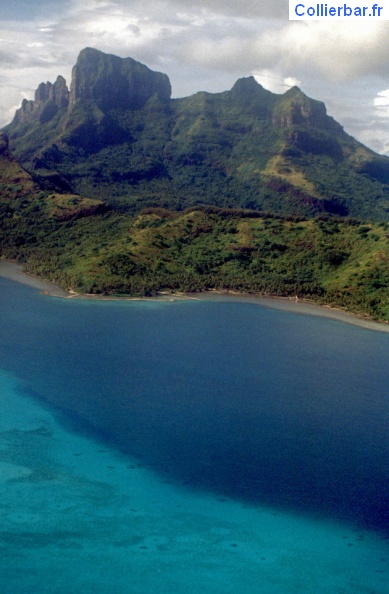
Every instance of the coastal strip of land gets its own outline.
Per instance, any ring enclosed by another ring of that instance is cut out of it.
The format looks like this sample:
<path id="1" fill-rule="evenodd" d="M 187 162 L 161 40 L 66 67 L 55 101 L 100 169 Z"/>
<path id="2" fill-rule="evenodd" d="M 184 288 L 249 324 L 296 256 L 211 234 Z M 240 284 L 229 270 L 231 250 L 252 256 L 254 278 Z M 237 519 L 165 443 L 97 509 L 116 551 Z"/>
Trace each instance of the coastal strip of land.
<path id="1" fill-rule="evenodd" d="M 42 292 L 51 296 L 67 298 L 71 295 L 66 291 L 52 282 L 26 273 L 23 270 L 23 266 L 12 261 L 4 260 L 0 260 L 0 276 L 40 290 Z"/>
<path id="2" fill-rule="evenodd" d="M 275 309 L 301 314 L 325 317 L 361 327 L 370 330 L 389 333 L 389 324 L 372 320 L 363 316 L 325 305 L 318 305 L 299 298 L 287 298 L 272 296 L 264 296 L 233 292 L 211 290 L 206 292 L 193 294 L 164 292 L 154 297 L 141 297 L 121 296 L 123 297 L 84 294 L 66 291 L 52 282 L 29 274 L 23 271 L 23 266 L 15 262 L 0 259 L 0 276 L 37 289 L 48 296 L 64 298 L 71 298 L 105 300 L 145 300 L 174 301 L 180 299 L 200 299 L 217 301 L 232 300 L 255 304 Z"/>

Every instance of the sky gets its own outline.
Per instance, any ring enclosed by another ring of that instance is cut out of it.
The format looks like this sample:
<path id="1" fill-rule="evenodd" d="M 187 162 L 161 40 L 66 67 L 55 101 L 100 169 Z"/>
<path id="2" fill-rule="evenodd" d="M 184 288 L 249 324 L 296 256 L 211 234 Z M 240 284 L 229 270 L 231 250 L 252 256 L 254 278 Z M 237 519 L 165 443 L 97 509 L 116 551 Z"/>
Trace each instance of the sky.
<path id="1" fill-rule="evenodd" d="M 173 97 L 187 96 L 199 91 L 218 92 L 230 89 L 238 78 L 252 75 L 266 88 L 280 95 L 296 83 L 308 96 L 326 103 L 328 114 L 334 117 L 348 133 L 377 152 L 389 155 L 389 21 L 288 21 L 288 0 L 0 0 L 0 128 L 11 121 L 23 98 L 32 99 L 40 82 L 53 81 L 61 74 L 70 86 L 71 71 L 79 53 L 86 46 L 123 57 L 131 57 L 145 64 L 151 69 L 166 73 L 170 79 Z"/>

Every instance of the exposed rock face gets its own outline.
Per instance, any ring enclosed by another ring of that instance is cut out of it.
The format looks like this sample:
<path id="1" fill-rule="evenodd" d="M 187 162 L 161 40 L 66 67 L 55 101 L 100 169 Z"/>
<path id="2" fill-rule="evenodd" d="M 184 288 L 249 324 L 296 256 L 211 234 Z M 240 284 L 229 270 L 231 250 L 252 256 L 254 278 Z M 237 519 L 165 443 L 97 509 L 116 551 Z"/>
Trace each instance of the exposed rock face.
<path id="1" fill-rule="evenodd" d="M 69 92 L 65 80 L 62 76 L 58 76 L 57 81 L 53 84 L 49 82 L 40 84 L 35 94 L 35 103 L 43 103 L 48 100 L 52 101 L 59 109 L 67 106 L 69 101 Z"/>
<path id="2" fill-rule="evenodd" d="M 24 99 L 20 108 L 16 112 L 13 123 L 36 122 L 46 123 L 53 119 L 60 109 L 70 117 L 73 107 L 80 102 L 85 105 L 92 104 L 98 107 L 103 113 L 115 108 L 132 109 L 141 109 L 153 96 L 162 101 L 169 101 L 171 94 L 171 86 L 168 76 L 162 73 L 154 72 L 144 65 L 130 58 L 123 59 L 113 55 L 109 55 L 94 49 L 86 48 L 80 54 L 72 73 L 71 89 L 69 90 L 63 77 L 59 76 L 54 84 L 49 82 L 40 84 L 35 93 L 34 100 Z"/>
<path id="3" fill-rule="evenodd" d="M 141 109 L 149 99 L 154 96 L 163 101 L 169 100 L 171 95 L 171 87 L 169 79 L 165 74 L 154 72 L 142 64 L 130 58 L 123 59 L 112 55 L 108 55 L 91 48 L 85 48 L 80 54 L 76 64 L 73 69 L 70 96 L 70 109 L 79 100 L 90 101 L 97 105 L 103 112 L 110 109 L 120 108 L 129 109 Z"/>
<path id="4" fill-rule="evenodd" d="M 20 109 L 16 111 L 14 122 L 19 123 L 27 121 L 34 121 L 38 120 L 42 123 L 49 121 L 57 114 L 58 110 L 68 107 L 69 101 L 69 92 L 65 80 L 62 76 L 58 76 L 57 81 L 53 84 L 49 82 L 45 83 L 41 83 L 36 91 L 34 100 L 29 101 L 24 99 Z"/>
<path id="5" fill-rule="evenodd" d="M 295 86 L 288 90 L 281 98 L 277 104 L 273 112 L 273 125 L 280 127 L 288 127 L 299 124 L 306 123 L 318 125 L 322 123 L 328 126 L 328 117 L 326 113 L 326 108 L 324 103 L 312 99 L 306 96 L 299 88 Z"/>
<path id="6" fill-rule="evenodd" d="M 272 209 L 293 212 L 297 203 L 299 213 L 327 211 L 360 216 L 362 202 L 364 214 L 373 209 L 381 217 L 387 199 L 389 179 L 389 159 L 377 156 L 345 133 L 340 125 L 327 115 L 324 103 L 307 97 L 297 86 L 280 95 L 266 90 L 252 76 L 239 79 L 230 90 L 219 93 L 200 92 L 188 97 L 172 100 L 170 82 L 165 74 L 155 72 L 131 58 L 122 58 L 86 47 L 81 53 L 73 70 L 70 91 L 61 76 L 54 84 L 44 82 L 38 87 L 33 101 L 24 101 L 11 124 L 4 129 L 9 138 L 11 151 L 45 188 L 59 189 L 110 200 L 118 195 L 132 205 L 136 202 L 166 200 L 177 206 L 193 200 L 219 204 L 242 205 L 246 208 Z M 328 159 L 332 159 L 335 175 L 327 175 Z M 0 150 L 7 151 L 7 139 L 0 137 Z M 377 180 L 386 187 L 375 186 Z"/>

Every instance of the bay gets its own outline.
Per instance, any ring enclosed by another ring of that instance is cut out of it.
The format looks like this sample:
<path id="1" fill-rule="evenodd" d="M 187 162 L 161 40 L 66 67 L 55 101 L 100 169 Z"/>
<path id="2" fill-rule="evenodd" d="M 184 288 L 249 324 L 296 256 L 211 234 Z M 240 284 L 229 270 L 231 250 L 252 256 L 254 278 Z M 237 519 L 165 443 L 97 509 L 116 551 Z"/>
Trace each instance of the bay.
<path id="1" fill-rule="evenodd" d="M 3 526 L 0 535 L 2 592 L 175 592 L 243 593 L 344 592 L 384 592 L 388 576 L 388 335 L 313 316 L 306 316 L 233 301 L 94 301 L 48 297 L 35 290 L 0 277 L 0 377 L 1 393 L 0 476 Z"/>

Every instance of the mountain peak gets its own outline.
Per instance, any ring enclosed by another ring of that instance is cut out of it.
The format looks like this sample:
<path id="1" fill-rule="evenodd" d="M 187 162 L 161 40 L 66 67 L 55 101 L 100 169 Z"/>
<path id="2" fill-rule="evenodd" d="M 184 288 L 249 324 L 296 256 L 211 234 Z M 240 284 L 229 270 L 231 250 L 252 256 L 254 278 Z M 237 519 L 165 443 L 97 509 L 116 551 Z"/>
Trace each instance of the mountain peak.
<path id="1" fill-rule="evenodd" d="M 114 203 L 118 195 L 125 204 L 157 205 L 164 201 L 181 206 L 198 202 L 262 209 L 268 208 L 290 213 L 328 212 L 356 216 L 373 213 L 386 219 L 387 187 L 389 180 L 389 159 L 375 155 L 346 134 L 340 125 L 327 115 L 324 103 L 310 98 L 295 85 L 281 95 L 266 90 L 251 76 L 238 79 L 231 90 L 220 93 L 198 93 L 190 97 L 170 100 L 171 89 L 168 77 L 130 58 L 122 58 L 86 47 L 80 54 L 74 67 L 70 90 L 61 76 L 53 83 L 40 83 L 33 101 L 24 101 L 13 121 L 5 130 L 9 137 L 11 150 L 25 167 L 46 180 L 49 171 L 72 191 Z M 7 151 L 7 139 L 1 138 L 0 150 Z M 327 175 L 329 161 L 334 174 Z"/>
<path id="2" fill-rule="evenodd" d="M 305 95 L 297 85 L 294 85 L 288 89 L 285 94 L 289 93 L 290 94 L 296 95 L 301 94 L 305 96 Z"/>
<path id="3" fill-rule="evenodd" d="M 41 123 L 50 121 L 57 113 L 60 110 L 68 107 L 69 99 L 69 91 L 65 80 L 62 76 L 58 76 L 54 84 L 48 82 L 40 84 L 35 92 L 34 100 L 30 100 L 24 99 L 22 103 L 21 108 L 16 111 L 14 120 L 16 124 L 24 122 L 37 121 Z"/>
<path id="4" fill-rule="evenodd" d="M 232 95 L 240 98 L 249 97 L 269 96 L 273 95 L 270 91 L 266 90 L 262 85 L 257 82 L 254 76 L 249 76 L 238 79 L 233 86 L 231 90 Z"/>
<path id="5" fill-rule="evenodd" d="M 233 91 L 248 91 L 255 92 L 262 88 L 263 88 L 256 80 L 254 76 L 250 76 L 248 77 L 243 77 L 238 79 L 232 88 Z"/>
<path id="6" fill-rule="evenodd" d="M 297 124 L 308 123 L 321 127 L 322 126 L 329 127 L 331 118 L 328 118 L 326 108 L 323 102 L 312 99 L 303 93 L 297 86 L 293 86 L 282 95 L 278 99 L 273 111 L 273 124 L 283 127 L 289 127 Z"/>
<path id="7" fill-rule="evenodd" d="M 93 104 L 102 111 L 119 108 L 130 109 L 141 109 L 153 96 L 162 101 L 169 101 L 171 94 L 171 85 L 167 75 L 152 70 L 131 58 L 121 58 L 89 47 L 81 50 L 76 64 L 73 69 L 71 85 L 69 90 L 63 77 L 59 76 L 54 84 L 50 82 L 40 83 L 35 93 L 34 100 L 24 99 L 21 106 L 15 113 L 14 123 L 37 122 L 43 123 L 51 121 L 59 111 L 67 110 L 69 116 L 76 103 Z"/>
<path id="8" fill-rule="evenodd" d="M 103 111 L 116 108 L 133 109 L 138 109 L 144 106 L 146 102 L 154 96 L 163 101 L 169 100 L 171 95 L 171 88 L 169 78 L 164 74 L 152 71 L 146 66 L 130 58 L 122 58 L 91 48 L 86 48 L 80 52 L 77 62 L 72 71 L 72 80 L 70 94 L 70 108 L 78 101 L 90 101 Z"/>

